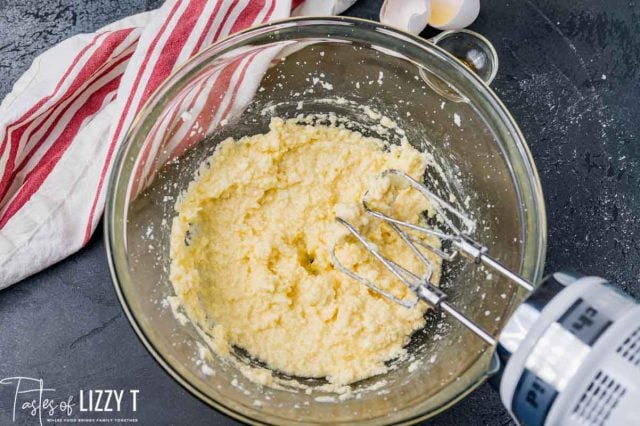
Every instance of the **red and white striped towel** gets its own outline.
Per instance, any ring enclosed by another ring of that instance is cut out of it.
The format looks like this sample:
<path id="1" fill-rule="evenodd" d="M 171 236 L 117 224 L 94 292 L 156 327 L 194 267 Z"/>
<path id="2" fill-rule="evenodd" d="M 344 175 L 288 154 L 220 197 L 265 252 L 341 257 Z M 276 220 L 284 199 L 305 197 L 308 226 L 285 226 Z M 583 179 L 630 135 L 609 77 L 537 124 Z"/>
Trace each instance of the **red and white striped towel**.
<path id="1" fill-rule="evenodd" d="M 288 16 L 292 13 L 307 15 L 337 14 L 349 7 L 355 0 L 169 0 L 158 10 L 129 17 L 109 25 L 92 34 L 81 34 L 66 40 L 36 58 L 30 68 L 15 84 L 0 106 L 0 290 L 66 257 L 86 244 L 99 222 L 105 199 L 105 186 L 115 154 L 137 112 L 162 81 L 184 62 L 216 41 L 244 28 Z M 250 72 L 252 66 L 263 67 L 255 52 L 239 58 L 237 66 L 227 72 L 228 83 L 222 87 L 227 91 L 256 86 L 260 76 Z M 195 95 L 188 102 L 197 103 L 200 99 Z M 209 117 L 209 126 L 217 121 Z"/>

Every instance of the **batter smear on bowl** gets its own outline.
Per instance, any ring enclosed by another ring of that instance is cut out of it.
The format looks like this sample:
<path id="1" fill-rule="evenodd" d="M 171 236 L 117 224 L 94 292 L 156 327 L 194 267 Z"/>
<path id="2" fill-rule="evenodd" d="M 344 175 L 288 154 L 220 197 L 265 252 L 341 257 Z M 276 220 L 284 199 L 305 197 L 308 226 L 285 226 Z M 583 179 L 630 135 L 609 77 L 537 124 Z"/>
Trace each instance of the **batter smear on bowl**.
<path id="1" fill-rule="evenodd" d="M 365 190 L 374 188 L 371 196 L 403 219 L 418 222 L 430 207 L 424 197 L 414 191 L 395 188 L 377 177 L 383 170 L 399 168 L 418 180 L 423 177 L 427 163 L 426 156 L 406 143 L 391 145 L 343 128 L 301 124 L 276 118 L 272 120 L 269 133 L 223 141 L 204 164 L 177 204 L 171 235 L 171 280 L 183 307 L 196 326 L 213 338 L 218 354 L 229 355 L 231 345 L 241 348 L 273 369 L 293 376 L 326 378 L 333 384 L 348 384 L 386 371 L 385 362 L 400 355 L 413 332 L 423 327 L 426 304 L 421 302 L 413 309 L 407 309 L 379 296 L 334 268 L 330 256 L 330 247 L 340 238 L 337 254 L 343 263 L 396 295 L 409 298 L 408 289 L 393 277 L 355 241 L 350 240 L 344 227 L 334 221 L 337 215 L 355 224 L 392 259 L 403 259 L 403 266 L 412 271 L 424 272 L 424 268 L 396 233 L 363 213 L 361 202 Z M 435 267 L 433 281 L 437 283 L 440 273 L 440 259 L 427 253 Z"/>

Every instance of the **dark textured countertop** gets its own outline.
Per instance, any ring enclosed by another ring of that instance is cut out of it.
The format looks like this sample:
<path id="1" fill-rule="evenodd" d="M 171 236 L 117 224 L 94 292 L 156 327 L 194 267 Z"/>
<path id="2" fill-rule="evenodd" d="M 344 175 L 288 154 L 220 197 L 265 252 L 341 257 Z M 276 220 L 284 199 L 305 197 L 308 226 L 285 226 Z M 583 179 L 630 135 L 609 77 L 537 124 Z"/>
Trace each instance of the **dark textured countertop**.
<path id="1" fill-rule="evenodd" d="M 626 0 L 535 0 L 521 1 L 483 0 L 481 14 L 471 28 L 487 36 L 495 45 L 500 58 L 500 69 L 493 87 L 515 117 L 527 139 L 537 165 L 545 193 L 549 223 L 547 271 L 568 268 L 605 276 L 638 298 L 640 292 L 640 145 L 635 139 L 640 127 L 637 100 L 640 96 L 640 5 Z M 64 261 L 0 293 L 0 377 L 21 376 L 44 378 L 45 384 L 63 395 L 76 394 L 79 389 L 139 389 L 138 419 L 141 424 L 234 424 L 187 393 L 160 368 L 136 338 L 115 296 L 108 270 L 101 227 L 87 247 Z M 34 56 L 61 40 L 79 32 L 90 32 L 120 17 L 159 6 L 160 0 L 0 0 L 0 96 L 4 96 Z M 493 390 L 484 384 L 465 400 L 427 423 L 434 425 L 495 425 L 512 423 Z M 347 14 L 376 19 L 380 1 L 360 0 Z M 11 424 L 12 391 L 0 385 L 0 424 Z M 38 424 L 21 417 L 15 424 Z"/>

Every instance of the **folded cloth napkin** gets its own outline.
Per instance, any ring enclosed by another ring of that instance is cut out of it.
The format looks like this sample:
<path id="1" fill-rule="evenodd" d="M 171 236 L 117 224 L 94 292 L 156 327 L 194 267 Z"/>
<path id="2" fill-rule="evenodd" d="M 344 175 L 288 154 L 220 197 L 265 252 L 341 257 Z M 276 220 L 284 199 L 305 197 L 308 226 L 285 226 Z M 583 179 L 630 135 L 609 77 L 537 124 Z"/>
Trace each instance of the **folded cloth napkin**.
<path id="1" fill-rule="evenodd" d="M 116 151 L 121 144 L 134 117 L 156 88 L 180 65 L 218 40 L 245 28 L 295 14 L 302 15 L 339 14 L 356 0 L 168 0 L 159 9 L 129 17 L 111 24 L 91 34 L 82 34 L 69 38 L 37 57 L 0 105 L 0 290 L 66 257 L 86 244 L 97 226 L 104 207 L 106 185 Z M 256 73 L 243 73 L 229 77 L 237 79 L 260 79 Z"/>

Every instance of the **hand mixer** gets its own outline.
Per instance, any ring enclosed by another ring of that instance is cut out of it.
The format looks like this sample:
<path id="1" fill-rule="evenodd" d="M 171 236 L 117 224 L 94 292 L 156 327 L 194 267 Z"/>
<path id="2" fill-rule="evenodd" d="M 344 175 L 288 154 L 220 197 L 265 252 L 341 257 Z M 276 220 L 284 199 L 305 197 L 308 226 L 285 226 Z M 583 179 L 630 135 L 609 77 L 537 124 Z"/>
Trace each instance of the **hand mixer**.
<path id="1" fill-rule="evenodd" d="M 419 276 L 381 254 L 380 250 L 352 225 L 340 217 L 336 218 L 363 246 L 409 289 L 414 297 L 408 300 L 399 298 L 343 265 L 336 256 L 335 245 L 331 253 L 333 263 L 338 269 L 382 296 L 410 309 L 420 300 L 451 315 L 490 346 L 493 350 L 492 382 L 499 390 L 502 402 L 515 420 L 524 425 L 640 425 L 640 306 L 630 297 L 619 292 L 603 279 L 560 272 L 548 276 L 537 287 L 489 256 L 487 247 L 471 238 L 475 222 L 401 170 L 387 170 L 383 175 L 409 186 L 427 198 L 437 213 L 438 225 L 417 225 L 397 219 L 370 207 L 367 192 L 362 201 L 365 212 L 391 226 L 426 268 L 426 274 Z M 529 295 L 516 309 L 497 338 L 450 304 L 445 293 L 430 282 L 433 267 L 419 247 L 429 250 L 448 262 L 459 254 L 494 271 L 528 291 Z M 414 235 L 436 236 L 442 243 L 442 247 L 434 247 Z"/>

